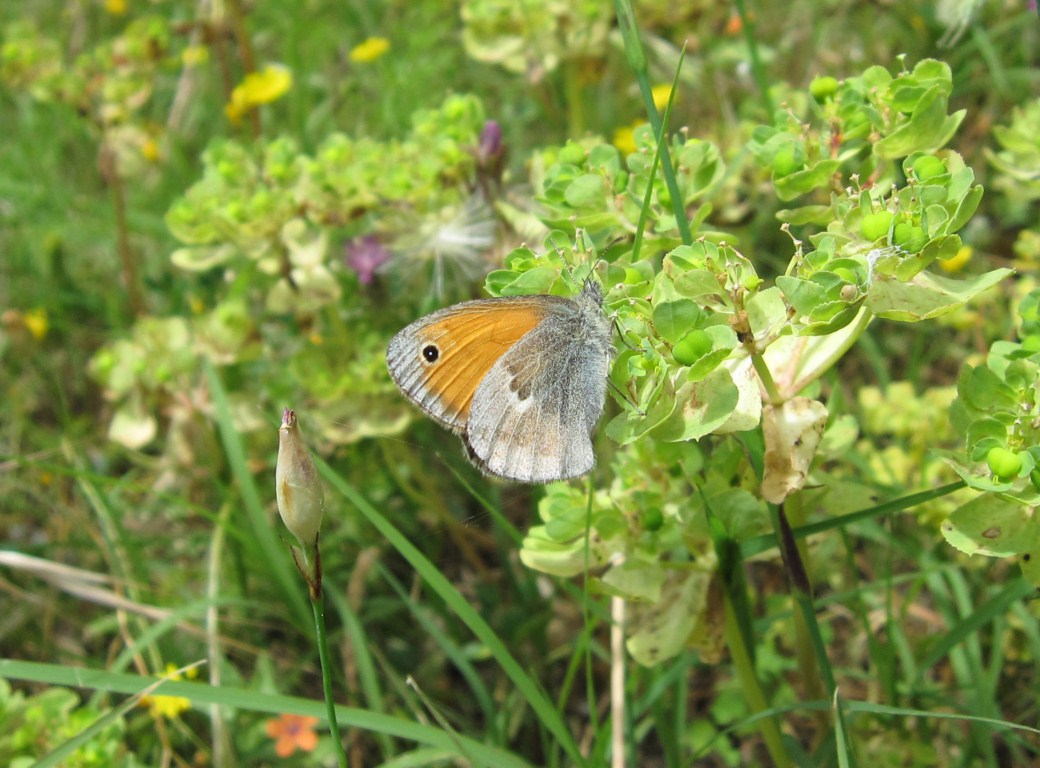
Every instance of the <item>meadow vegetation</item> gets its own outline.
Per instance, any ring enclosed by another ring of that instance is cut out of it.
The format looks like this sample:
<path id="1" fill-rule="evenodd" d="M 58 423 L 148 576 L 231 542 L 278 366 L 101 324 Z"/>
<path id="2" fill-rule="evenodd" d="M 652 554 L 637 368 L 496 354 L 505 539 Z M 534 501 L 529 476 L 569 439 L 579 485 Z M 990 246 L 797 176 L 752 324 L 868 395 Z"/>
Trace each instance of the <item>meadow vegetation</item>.
<path id="1" fill-rule="evenodd" d="M 370 765 L 599 766 L 1015 766 L 1040 761 L 1040 527 L 1032 514 L 1040 499 L 1040 26 L 1035 1 L 711 3 L 700 0 L 447 0 L 262 3 L 0 1 L 0 587 L 0 764 L 13 766 Z M 386 372 L 385 345 L 402 326 L 448 303 L 489 295 L 576 294 L 586 278 L 601 282 L 617 348 L 592 475 L 538 487 L 495 482 L 467 463 L 453 436 L 403 399 Z M 309 485 L 311 507 L 277 516 L 277 478 Z M 320 571 L 312 540 L 321 490 Z M 277 457 L 285 407 L 292 440 Z"/>

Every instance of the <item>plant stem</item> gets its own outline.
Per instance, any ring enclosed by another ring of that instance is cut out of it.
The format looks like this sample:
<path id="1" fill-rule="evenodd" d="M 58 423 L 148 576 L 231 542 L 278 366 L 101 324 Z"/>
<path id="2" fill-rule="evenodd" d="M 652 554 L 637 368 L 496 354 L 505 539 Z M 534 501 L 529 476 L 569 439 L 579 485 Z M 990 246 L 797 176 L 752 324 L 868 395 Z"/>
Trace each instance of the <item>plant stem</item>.
<path id="1" fill-rule="evenodd" d="M 631 0 L 615 0 L 615 8 L 626 54 L 640 90 L 650 124 L 656 137 L 664 137 L 663 122 L 654 103 L 648 72 L 647 59 L 639 36 Z M 672 163 L 667 140 L 660 143 L 661 168 L 671 199 L 672 208 L 682 242 L 688 245 L 693 242 L 692 235 Z"/>
<path id="2" fill-rule="evenodd" d="M 127 291 L 131 311 L 136 317 L 145 313 L 144 303 L 138 280 L 137 265 L 129 241 L 129 234 L 126 217 L 125 189 L 119 172 L 115 153 L 103 138 L 99 150 L 99 163 L 103 179 L 112 189 L 117 238 L 117 248 L 120 256 L 122 279 Z"/>
<path id="3" fill-rule="evenodd" d="M 227 0 L 227 9 L 242 65 L 244 74 L 247 75 L 256 72 L 256 63 L 251 41 L 245 21 L 245 13 L 241 0 Z M 253 139 L 259 139 L 261 132 L 259 110 L 253 109 L 248 111 Z"/>
<path id="4" fill-rule="evenodd" d="M 758 49 L 753 18 L 747 11 L 744 0 L 736 0 L 736 7 L 742 22 L 742 28 L 747 46 L 753 75 L 762 97 L 762 103 L 768 119 L 772 119 L 774 107 L 769 90 L 769 84 Z"/>
<path id="5" fill-rule="evenodd" d="M 743 695 L 751 711 L 757 714 L 765 711 L 770 707 L 758 681 L 746 644 L 746 640 L 737 620 L 735 609 L 728 593 L 724 597 L 725 616 L 724 635 L 730 654 L 734 670 Z M 782 737 L 775 718 L 769 717 L 758 721 L 757 727 L 776 766 L 789 766 L 790 762 L 783 746 Z"/>
<path id="6" fill-rule="evenodd" d="M 754 368 L 764 389 L 766 390 L 768 402 L 773 405 L 778 405 L 783 402 L 783 398 L 779 392 L 771 373 L 762 355 L 754 352 L 750 357 Z"/>
<path id="7" fill-rule="evenodd" d="M 317 642 L 322 675 L 324 695 L 331 734 L 335 743 L 338 765 L 342 768 L 347 768 L 348 764 L 346 754 L 340 736 L 334 702 L 324 612 L 323 594 L 320 588 L 311 594 L 311 603 L 314 616 Z"/>

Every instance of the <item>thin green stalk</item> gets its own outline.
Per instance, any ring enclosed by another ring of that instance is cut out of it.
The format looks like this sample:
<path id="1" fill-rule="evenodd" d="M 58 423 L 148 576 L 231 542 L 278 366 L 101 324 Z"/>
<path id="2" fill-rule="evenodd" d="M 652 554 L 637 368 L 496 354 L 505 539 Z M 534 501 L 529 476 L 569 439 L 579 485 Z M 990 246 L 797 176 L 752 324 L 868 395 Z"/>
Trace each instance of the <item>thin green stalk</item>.
<path id="1" fill-rule="evenodd" d="M 800 539 L 811 535 L 846 526 L 856 522 L 908 509 L 912 507 L 952 493 L 965 487 L 964 481 L 959 480 L 937 488 L 913 494 L 861 510 L 791 529 L 795 539 Z M 743 558 L 749 558 L 778 546 L 776 534 L 764 534 L 746 540 L 739 545 Z"/>
<path id="2" fill-rule="evenodd" d="M 724 635 L 736 676 L 739 682 L 741 691 L 751 711 L 756 714 L 765 712 L 769 706 L 755 673 L 754 666 L 730 596 L 726 594 L 724 598 L 725 618 Z M 782 737 L 774 717 L 764 717 L 757 726 L 762 736 L 768 751 L 775 765 L 783 768 L 791 765 L 783 745 Z"/>
<path id="3" fill-rule="evenodd" d="M 218 607 L 221 585 L 221 572 L 227 528 L 235 505 L 226 502 L 219 512 L 218 523 L 213 529 L 207 567 L 206 591 L 207 601 L 205 624 L 209 683 L 215 687 L 222 685 L 220 614 Z M 235 764 L 235 757 L 227 727 L 225 712 L 219 704 L 210 705 L 212 764 L 217 768 L 232 768 Z"/>
<path id="4" fill-rule="evenodd" d="M 643 99 L 649 121 L 655 136 L 664 136 L 664 124 L 653 101 L 652 88 L 649 80 L 647 60 L 639 35 L 631 0 L 615 0 L 615 7 L 625 51 Z M 687 245 L 692 244 L 693 238 L 684 208 L 683 199 L 676 180 L 667 141 L 661 143 L 661 165 L 682 242 Z"/>
<path id="5" fill-rule="evenodd" d="M 333 696 L 331 674 L 324 612 L 323 593 L 319 590 L 311 595 L 311 604 L 314 617 L 317 642 L 322 675 L 324 696 L 330 730 L 336 749 L 338 764 L 341 768 L 347 768 L 347 758 L 340 735 Z"/>
<path id="6" fill-rule="evenodd" d="M 777 405 L 782 403 L 783 399 L 767 366 L 763 356 L 760 354 L 752 354 L 751 357 L 752 364 L 767 395 L 767 399 L 770 404 Z"/>
<path id="7" fill-rule="evenodd" d="M 564 62 L 562 75 L 564 81 L 565 99 L 568 127 L 568 136 L 579 137 L 585 133 L 585 116 L 583 91 L 580 80 L 580 68 L 576 61 L 569 60 Z"/>
<path id="8" fill-rule="evenodd" d="M 798 542 L 795 538 L 784 505 L 770 505 L 771 520 L 779 542 L 782 561 L 787 572 L 793 598 L 800 609 L 795 613 L 796 651 L 806 698 L 831 699 L 834 694 L 834 679 L 816 621 L 813 603 L 813 587 L 805 564 L 804 551 L 804 541 Z M 821 683 L 821 674 L 825 681 L 826 691 Z"/>
<path id="9" fill-rule="evenodd" d="M 586 648 L 585 653 L 586 691 L 591 730 L 595 733 L 599 732 L 599 725 L 595 703 L 597 699 L 595 687 L 592 652 L 592 624 L 590 619 L 589 592 L 591 517 L 594 487 L 591 475 L 587 485 L 587 504 L 585 522 L 583 565 L 584 580 L 582 598 L 582 608 L 584 631 L 586 639 Z"/>
<path id="10" fill-rule="evenodd" d="M 649 214 L 654 185 L 662 154 L 667 138 L 663 128 L 657 135 L 657 144 L 641 209 L 632 245 L 632 260 L 637 261 L 640 253 L 642 240 Z M 686 49 L 685 44 L 681 51 L 665 111 L 663 125 L 667 125 L 673 104 Z"/>
<path id="11" fill-rule="evenodd" d="M 759 52 L 755 35 L 755 29 L 752 16 L 748 13 L 744 0 L 736 0 L 736 7 L 742 23 L 742 28 L 748 50 L 753 75 L 761 95 L 763 106 L 767 115 L 771 119 L 774 110 L 774 106 L 769 91 L 769 82 Z"/>
<path id="12" fill-rule="evenodd" d="M 719 518 L 712 510 L 702 492 L 701 497 L 703 501 L 709 529 L 719 562 L 718 573 L 721 580 L 725 613 L 724 636 L 741 689 L 749 708 L 756 714 L 765 712 L 769 706 L 755 671 L 754 646 L 751 617 L 739 545 L 728 532 Z M 757 722 L 756 727 L 763 739 L 775 765 L 782 768 L 791 764 L 785 749 L 777 720 L 770 715 Z"/>

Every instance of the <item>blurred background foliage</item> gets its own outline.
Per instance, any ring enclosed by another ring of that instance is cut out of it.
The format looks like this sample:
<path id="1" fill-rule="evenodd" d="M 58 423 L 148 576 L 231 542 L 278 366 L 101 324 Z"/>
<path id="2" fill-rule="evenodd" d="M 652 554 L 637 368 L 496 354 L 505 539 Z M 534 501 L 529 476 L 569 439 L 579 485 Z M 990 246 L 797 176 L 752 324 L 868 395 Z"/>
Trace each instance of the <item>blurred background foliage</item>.
<path id="1" fill-rule="evenodd" d="M 606 618 L 581 614 L 580 588 L 529 569 L 565 576 L 583 571 L 586 495 L 575 485 L 536 490 L 488 483 L 462 461 L 455 438 L 418 417 L 386 377 L 382 352 L 391 334 L 425 311 L 479 294 L 484 281 L 499 294 L 563 289 L 556 276 L 595 255 L 608 262 L 614 310 L 647 290 L 685 312 L 698 293 L 674 276 L 710 261 L 751 292 L 775 278 L 814 334 L 837 334 L 866 302 L 879 316 L 906 310 L 872 294 L 878 276 L 923 269 L 974 286 L 933 323 L 873 322 L 851 352 L 808 388 L 833 414 L 799 510 L 837 515 L 959 479 L 988 495 L 955 495 L 812 540 L 806 550 L 827 616 L 824 641 L 845 697 L 906 708 L 903 714 L 861 713 L 850 726 L 859 747 L 891 765 L 1010 764 L 1035 757 L 1035 739 L 934 720 L 906 721 L 915 706 L 1035 725 L 1040 628 L 1031 605 L 1009 601 L 1013 557 L 1038 551 L 1032 529 L 1034 427 L 1006 414 L 1035 399 L 1035 300 L 1029 297 L 1040 252 L 1040 107 L 1037 9 L 1024 2 L 861 3 L 814 0 L 752 5 L 649 0 L 633 4 L 659 110 L 676 78 L 669 142 L 693 231 L 711 246 L 685 252 L 664 183 L 656 180 L 641 264 L 614 263 L 631 241 L 656 144 L 610 3 L 570 0 L 222 4 L 120 0 L 22 3 L 0 0 L 0 311 L 0 374 L 6 406 L 0 422 L 0 525 L 6 550 L 108 576 L 104 598 L 74 588 L 85 576 L 4 564 L 11 607 L 0 629 L 4 657 L 154 674 L 206 655 L 204 642 L 116 611 L 115 596 L 201 624 L 201 596 L 227 601 L 225 652 L 213 660 L 228 685 L 321 698 L 307 633 L 260 558 L 241 506 L 242 470 L 270 489 L 280 407 L 294 405 L 317 452 L 425 551 L 548 691 L 595 765 L 608 749 L 609 725 L 575 682 L 586 641 L 605 658 Z M 725 732 L 755 711 L 725 659 L 715 540 L 703 518 L 692 529 L 676 523 L 698 477 L 748 558 L 758 678 L 777 707 L 816 697 L 802 688 L 797 629 L 778 557 L 750 551 L 770 527 L 767 506 L 749 491 L 748 445 L 640 440 L 652 427 L 614 404 L 601 429 L 593 564 L 607 563 L 622 532 L 629 562 L 654 563 L 595 581 L 596 596 L 652 597 L 628 650 L 643 663 L 659 661 L 661 631 L 671 639 L 666 663 L 630 669 L 631 749 L 641 765 L 751 764 L 767 750 L 765 731 Z M 323 533 L 327 583 L 338 585 L 337 633 L 363 626 L 368 650 L 344 650 L 343 701 L 400 715 L 423 709 L 399 681 L 412 674 L 460 730 L 539 764 L 561 759 L 506 679 L 443 605 L 428 602 L 410 568 L 341 501 L 331 501 Z M 613 383 L 648 414 L 669 397 L 647 385 L 660 370 L 685 370 L 721 403 L 729 391 L 710 375 L 738 342 L 707 312 L 675 319 L 620 311 L 621 338 L 637 348 L 651 326 L 664 343 L 622 352 Z M 154 708 L 121 712 L 95 734 L 98 765 L 205 755 L 214 727 L 202 711 Z M 78 706 L 58 694 L 23 696 L 4 687 L 0 705 L 17 725 L 0 733 L 0 757 L 33 755 L 26 744 L 58 745 L 73 734 L 47 731 L 42 714 Z M 793 764 L 831 759 L 812 713 L 790 714 L 785 752 Z M 275 759 L 262 714 L 245 711 L 231 742 L 245 765 Z M 374 657 L 386 699 L 359 694 L 355 654 Z M 698 437 L 697 424 L 667 412 L 657 433 Z M 217 429 L 222 409 L 246 445 L 237 457 Z M 1016 544 L 985 549 L 997 513 Z M 1003 267 L 1018 274 L 983 294 L 983 278 Z M 393 745 L 363 736 L 361 753 L 394 755 Z M 871 243 L 920 255 L 907 260 L 868 254 Z M 696 566 L 661 566 L 661 555 L 682 550 Z M 686 612 L 689 623 L 660 630 L 653 618 Z M 228 405 L 216 403 L 207 364 L 227 389 Z M 311 765 L 330 754 L 326 741 L 297 759 Z M 87 724 L 102 710 L 91 701 L 76 710 Z M 1009 509 L 970 501 L 1010 494 Z M 590 674 L 606 690 L 601 660 Z"/>

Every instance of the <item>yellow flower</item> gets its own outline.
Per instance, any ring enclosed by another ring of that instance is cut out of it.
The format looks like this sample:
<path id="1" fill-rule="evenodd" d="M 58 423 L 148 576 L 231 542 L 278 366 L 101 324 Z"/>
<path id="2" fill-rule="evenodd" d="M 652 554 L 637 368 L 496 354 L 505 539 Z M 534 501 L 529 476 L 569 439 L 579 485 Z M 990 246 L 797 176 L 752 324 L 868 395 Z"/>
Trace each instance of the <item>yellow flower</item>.
<path id="1" fill-rule="evenodd" d="M 205 46 L 197 45 L 199 46 L 189 46 L 184 48 L 181 53 L 181 58 L 182 64 L 186 67 L 191 67 L 198 66 L 208 61 L 209 55 L 209 49 Z"/>
<path id="2" fill-rule="evenodd" d="M 245 114 L 259 105 L 275 101 L 287 92 L 292 84 L 292 74 L 288 68 L 278 65 L 269 65 L 261 71 L 248 74 L 243 81 L 233 89 L 230 102 L 226 105 L 225 110 L 230 119 L 236 122 Z"/>
<path id="3" fill-rule="evenodd" d="M 189 699 L 182 697 L 158 695 L 146 695 L 141 698 L 140 706 L 147 706 L 153 718 L 164 717 L 168 719 L 176 718 L 183 712 L 190 709 L 191 703 Z M 168 663 L 163 677 L 168 680 L 178 681 L 183 678 L 177 671 L 176 665 Z M 193 677 L 197 674 L 194 668 L 187 671 L 188 677 Z"/>
<path id="4" fill-rule="evenodd" d="M 22 314 L 22 322 L 26 328 L 38 342 L 45 338 L 49 329 L 49 324 L 46 309 L 42 308 L 32 309 Z"/>
<path id="5" fill-rule="evenodd" d="M 388 39 L 381 37 L 370 37 L 363 42 L 352 49 L 349 55 L 350 60 L 355 63 L 369 63 L 377 59 L 386 53 L 390 47 L 390 43 Z"/>
<path id="6" fill-rule="evenodd" d="M 172 719 L 176 718 L 183 712 L 190 709 L 190 702 L 187 698 L 171 696 L 156 695 L 143 697 L 141 701 L 142 706 L 147 706 L 152 717 L 157 719 L 161 717 L 168 719 Z"/>
<path id="7" fill-rule="evenodd" d="M 127 0 L 104 0 L 105 11 L 114 16 L 124 15 L 127 11 Z"/>
<path id="8" fill-rule="evenodd" d="M 143 157 L 150 162 L 156 162 L 159 158 L 160 154 L 159 149 L 159 145 L 155 139 L 149 137 L 142 143 L 140 151 Z"/>
<path id="9" fill-rule="evenodd" d="M 613 144 L 620 152 L 624 157 L 637 151 L 634 134 L 636 129 L 646 121 L 639 119 L 628 125 L 620 127 L 616 129 L 613 137 Z"/>
<path id="10" fill-rule="evenodd" d="M 277 719 L 267 720 L 266 725 L 266 731 L 268 736 L 276 740 L 275 752 L 280 757 L 284 758 L 290 756 L 298 749 L 304 751 L 313 751 L 317 745 L 318 738 L 313 729 L 319 721 L 316 717 L 287 714 L 281 714 Z"/>
<path id="11" fill-rule="evenodd" d="M 973 251 L 972 247 L 964 244 L 953 257 L 947 260 L 940 260 L 939 265 L 942 270 L 948 273 L 952 273 L 959 272 L 970 261 Z"/>
<path id="12" fill-rule="evenodd" d="M 651 89 L 653 103 L 658 110 L 663 112 L 668 103 L 669 98 L 672 86 L 670 83 L 654 85 Z M 678 91 L 675 98 L 678 99 Z"/>

